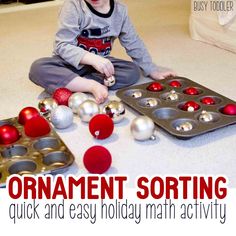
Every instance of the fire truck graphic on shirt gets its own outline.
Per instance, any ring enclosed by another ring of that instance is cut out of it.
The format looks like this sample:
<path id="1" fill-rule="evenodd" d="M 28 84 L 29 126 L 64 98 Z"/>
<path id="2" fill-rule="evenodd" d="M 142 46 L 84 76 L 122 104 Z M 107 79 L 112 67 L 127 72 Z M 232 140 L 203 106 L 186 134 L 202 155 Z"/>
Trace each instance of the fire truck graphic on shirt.
<path id="1" fill-rule="evenodd" d="M 109 27 L 107 26 L 102 29 L 98 28 L 94 29 L 86 29 L 82 30 L 81 34 L 77 37 L 78 46 L 89 52 L 97 54 L 103 56 L 108 56 L 110 53 L 112 48 L 111 37 L 99 37 L 108 32 L 109 32 Z"/>

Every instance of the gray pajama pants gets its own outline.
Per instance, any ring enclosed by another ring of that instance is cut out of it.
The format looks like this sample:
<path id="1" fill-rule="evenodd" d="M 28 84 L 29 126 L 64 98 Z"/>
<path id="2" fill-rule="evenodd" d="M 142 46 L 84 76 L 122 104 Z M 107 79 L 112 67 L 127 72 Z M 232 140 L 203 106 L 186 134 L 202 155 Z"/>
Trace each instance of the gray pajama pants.
<path id="1" fill-rule="evenodd" d="M 58 88 L 64 87 L 71 81 L 78 76 L 84 77 L 88 79 L 92 79 L 99 82 L 99 83 L 103 83 L 103 79 L 104 77 L 91 66 L 84 66 L 79 70 L 74 67 L 57 55 L 52 57 L 47 57 L 36 60 L 32 65 L 30 69 L 29 77 L 31 81 L 40 86 L 44 88 L 47 92 L 52 93 Z M 114 58 L 112 57 L 107 57 L 112 63 L 115 69 L 116 84 L 108 89 L 114 90 L 129 86 L 137 82 L 140 77 L 140 72 L 139 67 L 132 62 Z"/>

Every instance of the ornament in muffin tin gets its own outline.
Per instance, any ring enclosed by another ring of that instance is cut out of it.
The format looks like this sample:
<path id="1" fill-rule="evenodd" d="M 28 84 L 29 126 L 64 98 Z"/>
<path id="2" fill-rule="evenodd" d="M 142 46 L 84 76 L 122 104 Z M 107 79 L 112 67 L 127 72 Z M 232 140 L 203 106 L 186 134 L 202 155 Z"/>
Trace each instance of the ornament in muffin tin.
<path id="1" fill-rule="evenodd" d="M 180 124 L 181 125 L 176 126 L 176 130 L 179 131 L 187 132 L 192 130 L 193 129 L 193 125 L 189 122 L 184 122 Z"/>
<path id="2" fill-rule="evenodd" d="M 169 93 L 168 95 L 167 93 L 166 100 L 175 101 L 179 99 L 179 95 L 177 94 L 175 90 L 171 90 Z"/>
<path id="3" fill-rule="evenodd" d="M 134 99 L 142 97 L 142 92 L 140 91 L 134 91 L 131 95 L 131 97 L 136 98 Z"/>
<path id="4" fill-rule="evenodd" d="M 204 110 L 203 110 L 200 115 L 199 118 L 200 121 L 205 122 L 212 122 L 214 119 L 213 115 L 211 113 Z"/>

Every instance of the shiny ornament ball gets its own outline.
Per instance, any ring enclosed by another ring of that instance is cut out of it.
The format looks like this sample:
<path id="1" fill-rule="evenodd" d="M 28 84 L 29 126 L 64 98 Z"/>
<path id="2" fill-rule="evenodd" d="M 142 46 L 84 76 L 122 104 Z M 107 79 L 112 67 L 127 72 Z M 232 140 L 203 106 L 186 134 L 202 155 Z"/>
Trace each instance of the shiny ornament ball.
<path id="1" fill-rule="evenodd" d="M 93 174 L 102 174 L 107 171 L 110 167 L 112 162 L 112 157 L 110 153 L 105 147 L 99 146 L 93 146 L 86 151 L 83 158 L 83 162 L 85 167 L 88 171 L 89 172 Z"/>
<path id="2" fill-rule="evenodd" d="M 110 101 L 109 103 L 105 105 L 103 109 L 103 113 L 107 115 L 112 119 L 114 123 L 118 123 L 122 121 L 124 118 L 125 112 L 125 108 L 123 104 L 124 103 L 122 103 L 118 101 Z"/>
<path id="3" fill-rule="evenodd" d="M 77 92 L 73 94 L 72 94 L 69 99 L 68 104 L 71 109 L 72 109 L 73 113 L 77 114 L 79 105 L 81 104 L 88 99 L 88 97 L 85 93 Z"/>
<path id="4" fill-rule="evenodd" d="M 51 111 L 51 121 L 54 126 L 58 129 L 65 129 L 72 125 L 73 121 L 73 114 L 72 110 L 68 107 L 63 105 L 61 105 Z"/>
<path id="5" fill-rule="evenodd" d="M 110 76 L 112 77 L 104 78 L 104 85 L 108 87 L 109 87 L 113 86 L 116 82 L 115 77 L 114 76 Z"/>
<path id="6" fill-rule="evenodd" d="M 210 122 L 214 120 L 213 115 L 211 113 L 204 110 L 203 110 L 200 115 L 199 118 L 200 121 L 205 122 Z"/>
<path id="7" fill-rule="evenodd" d="M 35 117 L 27 121 L 24 127 L 25 134 L 30 137 L 34 137 L 32 138 L 43 136 L 49 134 L 51 130 L 50 126 L 48 122 L 44 117 L 38 116 L 39 117 Z"/>
<path id="8" fill-rule="evenodd" d="M 15 126 L 6 124 L 7 125 L 4 125 L 0 126 L 0 144 L 6 145 L 9 144 L 16 142 L 20 137 L 21 136 L 18 130 Z"/>
<path id="9" fill-rule="evenodd" d="M 134 91 L 131 95 L 131 97 L 135 98 L 139 98 L 142 97 L 142 92 L 140 91 Z"/>
<path id="10" fill-rule="evenodd" d="M 68 102 L 69 98 L 72 94 L 72 93 L 69 89 L 65 88 L 59 88 L 55 90 L 52 97 L 54 99 L 57 101 L 58 105 L 63 105 L 68 106 Z"/>
<path id="11" fill-rule="evenodd" d="M 194 101 L 189 101 L 187 102 L 183 105 L 181 109 L 185 111 L 192 112 L 193 112 L 200 109 L 200 105 Z"/>
<path id="12" fill-rule="evenodd" d="M 214 99 L 211 97 L 205 97 L 201 99 L 201 103 L 205 104 L 206 105 L 215 105 L 216 103 L 215 99 Z"/>
<path id="13" fill-rule="evenodd" d="M 158 105 L 158 103 L 156 99 L 150 98 L 151 99 L 147 99 L 145 103 L 145 106 L 148 107 L 154 107 Z"/>
<path id="14" fill-rule="evenodd" d="M 236 104 L 227 104 L 222 110 L 223 113 L 227 115 L 236 115 Z"/>
<path id="15" fill-rule="evenodd" d="M 198 89 L 193 87 L 190 87 L 184 90 L 184 92 L 185 94 L 190 95 L 196 95 L 200 94 L 199 90 Z"/>
<path id="16" fill-rule="evenodd" d="M 96 102 L 95 102 L 91 100 L 87 100 L 85 101 L 81 104 L 80 105 L 77 112 L 78 115 L 83 122 L 89 122 L 93 116 L 94 116 L 100 112 L 99 107 Z"/>
<path id="17" fill-rule="evenodd" d="M 157 82 L 154 82 L 150 84 L 147 88 L 147 90 L 154 92 L 158 92 L 163 90 L 164 89 L 163 85 Z"/>
<path id="18" fill-rule="evenodd" d="M 185 122 L 181 124 L 177 126 L 176 125 L 176 130 L 179 131 L 187 132 L 192 130 L 193 129 L 193 125 L 189 122 Z"/>
<path id="19" fill-rule="evenodd" d="M 39 108 L 41 114 L 46 117 L 50 116 L 51 111 L 57 107 L 58 105 L 55 99 L 51 98 L 47 98 L 40 100 L 40 101 L 38 105 L 38 109 Z"/>
<path id="20" fill-rule="evenodd" d="M 27 107 L 23 108 L 20 112 L 18 116 L 18 122 L 23 125 L 29 120 L 34 117 L 40 116 L 39 112 L 36 108 L 32 107 Z"/>
<path id="21" fill-rule="evenodd" d="M 170 82 L 169 85 L 173 87 L 178 88 L 182 86 L 182 85 L 178 80 L 174 80 Z"/>
<path id="22" fill-rule="evenodd" d="M 177 93 L 175 92 L 177 91 L 172 90 L 168 93 L 170 94 L 167 94 L 166 99 L 169 100 L 174 101 L 179 99 L 179 97 Z"/>
<path id="23" fill-rule="evenodd" d="M 149 117 L 145 116 L 141 116 L 136 118 L 132 121 L 130 129 L 133 136 L 136 140 L 143 141 L 150 139 L 154 139 L 154 136 L 155 126 L 153 122 Z"/>
<path id="24" fill-rule="evenodd" d="M 92 135 L 97 139 L 105 139 L 109 137 L 112 133 L 114 128 L 114 124 L 111 118 L 104 114 L 100 114 L 96 115 L 90 120 L 89 125 L 89 130 Z"/>

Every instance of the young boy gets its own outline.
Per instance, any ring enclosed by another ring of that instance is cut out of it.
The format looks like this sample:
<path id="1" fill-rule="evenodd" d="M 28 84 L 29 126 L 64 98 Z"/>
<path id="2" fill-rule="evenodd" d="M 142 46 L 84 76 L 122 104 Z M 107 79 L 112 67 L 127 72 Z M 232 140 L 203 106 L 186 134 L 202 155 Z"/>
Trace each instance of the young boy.
<path id="1" fill-rule="evenodd" d="M 89 92 L 93 94 L 98 103 L 103 103 L 106 99 L 108 95 L 108 88 L 102 84 L 105 77 L 110 78 L 113 74 L 117 82 L 109 89 L 117 89 L 131 85 L 137 82 L 140 76 L 140 67 L 144 74 L 155 80 L 162 79 L 168 76 L 176 75 L 170 71 L 160 72 L 157 67 L 153 62 L 145 46 L 138 36 L 128 16 L 127 10 L 125 6 L 116 0 L 66 0 L 61 10 L 59 17 L 59 28 L 57 32 L 54 47 L 53 57 L 42 58 L 33 63 L 30 70 L 29 77 L 33 82 L 45 88 L 49 93 L 53 93 L 54 90 L 60 87 L 66 87 L 72 91 Z M 117 59 L 109 56 L 115 38 L 119 38 L 121 45 L 125 48 L 128 55 L 132 58 L 133 62 Z"/>

